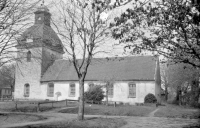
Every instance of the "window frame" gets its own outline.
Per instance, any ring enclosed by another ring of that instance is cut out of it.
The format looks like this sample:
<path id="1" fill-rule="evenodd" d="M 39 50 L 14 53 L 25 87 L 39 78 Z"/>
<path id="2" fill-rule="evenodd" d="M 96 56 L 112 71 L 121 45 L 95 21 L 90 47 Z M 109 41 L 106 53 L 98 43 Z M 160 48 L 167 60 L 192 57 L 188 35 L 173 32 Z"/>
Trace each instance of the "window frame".
<path id="1" fill-rule="evenodd" d="M 69 84 L 69 95 L 70 97 L 75 97 L 76 94 L 76 84 L 75 83 L 71 83 Z M 73 88 L 71 87 L 74 86 L 74 92 L 72 91 Z M 72 93 L 73 92 L 73 93 Z M 73 94 L 74 93 L 74 94 Z"/>
<path id="2" fill-rule="evenodd" d="M 108 85 L 107 89 L 108 89 L 107 93 L 108 91 L 108 97 L 113 97 L 114 95 L 114 84 L 113 83 L 109 85 Z"/>
<path id="3" fill-rule="evenodd" d="M 47 85 L 47 95 L 48 97 L 54 97 L 54 83 L 48 83 L 48 85 Z M 53 89 L 52 90 L 50 86 L 52 86 Z M 53 91 L 52 91 L 53 90 Z"/>
<path id="4" fill-rule="evenodd" d="M 136 94 L 137 94 L 137 89 L 136 90 L 137 87 L 135 82 L 130 82 L 130 83 L 128 83 L 128 94 L 130 94 L 128 95 L 129 98 L 136 98 Z M 130 92 L 133 91 L 133 92 Z M 133 89 L 135 89 L 133 90 Z M 132 85 L 133 85 L 133 86 Z M 132 86 L 132 87 L 131 87 Z M 133 93 L 133 94 L 132 94 Z"/>
<path id="5" fill-rule="evenodd" d="M 29 97 L 30 96 L 30 84 L 27 83 L 25 84 L 24 84 L 24 97 Z M 27 90 L 29 90 L 27 91 Z M 28 88 L 28 89 L 27 89 Z"/>

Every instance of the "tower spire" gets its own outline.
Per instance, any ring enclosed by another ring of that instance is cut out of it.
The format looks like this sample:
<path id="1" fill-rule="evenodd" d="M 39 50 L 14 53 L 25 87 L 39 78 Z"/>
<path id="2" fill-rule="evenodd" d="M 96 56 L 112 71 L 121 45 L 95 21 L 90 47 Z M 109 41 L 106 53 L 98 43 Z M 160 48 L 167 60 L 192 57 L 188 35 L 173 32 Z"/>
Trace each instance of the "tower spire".
<path id="1" fill-rule="evenodd" d="M 50 26 L 50 20 L 51 14 L 49 12 L 49 8 L 48 10 L 47 6 L 44 5 L 45 1 L 46 0 L 41 0 L 41 2 L 42 2 L 40 7 L 37 8 L 36 12 L 34 12 L 35 14 L 35 24 L 44 24 L 48 26 Z"/>

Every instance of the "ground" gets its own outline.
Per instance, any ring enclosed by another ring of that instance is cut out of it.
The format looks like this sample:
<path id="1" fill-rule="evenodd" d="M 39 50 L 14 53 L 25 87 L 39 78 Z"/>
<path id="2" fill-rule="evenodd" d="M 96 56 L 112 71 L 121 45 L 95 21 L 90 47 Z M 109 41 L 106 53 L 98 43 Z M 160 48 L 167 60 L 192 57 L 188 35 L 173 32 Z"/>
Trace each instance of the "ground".
<path id="1" fill-rule="evenodd" d="M 197 128 L 198 121 L 199 117 L 199 113 L 198 109 L 188 108 L 173 106 L 169 105 L 156 107 L 157 106 L 117 106 L 115 109 L 113 106 L 93 105 L 86 105 L 86 120 L 82 122 L 76 120 L 77 116 L 76 111 L 76 104 L 71 105 L 67 106 L 59 104 L 55 105 L 53 109 L 51 109 L 51 105 L 43 107 L 43 112 L 36 113 L 34 111 L 22 113 L 21 110 L 23 111 L 28 110 L 29 106 L 23 105 L 19 106 L 17 113 L 13 106 L 15 106 L 12 101 L 7 103 L 3 102 L 0 102 L 0 126 L 5 127 L 9 127 L 34 128 L 38 128 L 45 127 L 43 128 L 53 127 L 58 127 L 89 128 L 95 127 L 100 128 L 119 128 L 117 127 L 126 128 L 139 128 L 137 127 L 146 128 L 151 128 L 149 127 L 156 128 L 189 128 L 189 125 L 197 125 L 193 128 Z M 29 108 L 35 108 L 34 104 Z M 9 114 L 13 112 L 15 114 Z M 2 113 L 4 114 L 2 117 Z"/>

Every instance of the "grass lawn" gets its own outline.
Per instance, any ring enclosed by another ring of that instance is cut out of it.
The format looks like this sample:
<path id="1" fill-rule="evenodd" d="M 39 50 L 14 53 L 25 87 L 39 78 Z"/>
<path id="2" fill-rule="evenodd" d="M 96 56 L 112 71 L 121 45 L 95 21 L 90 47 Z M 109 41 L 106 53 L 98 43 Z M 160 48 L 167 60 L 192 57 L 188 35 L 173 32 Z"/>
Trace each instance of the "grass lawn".
<path id="1" fill-rule="evenodd" d="M 80 121 L 74 120 L 70 122 L 55 122 L 47 124 L 32 125 L 23 127 L 20 128 L 118 128 L 126 124 L 127 123 L 123 120 L 119 118 L 112 119 L 110 118 L 87 118 L 83 121 Z"/>
<path id="2" fill-rule="evenodd" d="M 172 105 L 169 105 L 165 106 L 160 106 L 158 111 L 154 114 L 154 116 L 158 117 L 162 117 L 177 118 L 186 118 L 195 119 L 200 118 L 200 111 L 198 109 L 186 108 L 180 106 Z"/>
<path id="3" fill-rule="evenodd" d="M 125 116 L 147 116 L 148 114 L 156 109 L 155 105 L 136 106 L 126 105 L 117 105 L 117 107 L 111 106 L 91 104 L 86 104 L 85 107 L 85 114 L 88 115 L 106 115 Z M 154 116 L 158 117 L 179 118 L 186 118 L 195 119 L 200 118 L 200 111 L 197 109 L 190 108 L 186 108 L 179 106 L 168 104 L 165 105 L 167 106 L 158 106 L 159 110 L 155 113 L 154 112 Z M 20 104 L 19 103 L 17 111 L 15 108 L 15 103 L 13 102 L 0 102 L 0 111 L 22 112 L 36 112 L 36 110 L 37 104 Z M 52 104 L 42 104 L 40 107 L 40 111 L 43 112 L 59 108 L 66 107 L 66 103 L 64 102 L 57 102 L 59 103 L 54 103 L 52 108 Z M 70 113 L 77 114 L 78 112 L 77 104 L 76 102 L 72 102 L 67 104 L 68 107 L 76 107 L 74 108 L 70 108 L 61 110 L 60 112 L 63 113 Z"/>
<path id="4" fill-rule="evenodd" d="M 40 116 L 35 115 L 23 114 L 0 114 L 0 126 L 10 124 L 22 123 L 31 122 L 44 120 L 47 118 Z"/>
<path id="5" fill-rule="evenodd" d="M 156 107 L 152 106 L 137 106 L 123 105 L 125 106 L 121 105 L 116 107 L 103 105 L 93 105 L 95 104 L 90 105 L 86 104 L 88 105 L 85 105 L 85 114 L 88 115 L 111 115 L 128 116 L 144 116 L 148 115 L 148 114 L 156 109 Z M 70 113 L 77 114 L 78 110 L 78 108 L 71 108 L 63 110 L 59 111 L 62 113 Z"/>
<path id="6" fill-rule="evenodd" d="M 185 128 L 200 128 L 200 124 L 195 124 L 191 125 L 189 125 L 182 127 Z"/>

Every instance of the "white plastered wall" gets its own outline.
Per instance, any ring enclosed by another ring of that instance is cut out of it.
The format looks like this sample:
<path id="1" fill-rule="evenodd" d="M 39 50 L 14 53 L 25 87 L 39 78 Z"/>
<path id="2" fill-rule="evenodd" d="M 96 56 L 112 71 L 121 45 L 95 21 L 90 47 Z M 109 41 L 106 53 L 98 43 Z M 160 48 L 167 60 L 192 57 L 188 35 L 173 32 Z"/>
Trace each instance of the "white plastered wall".
<path id="1" fill-rule="evenodd" d="M 134 98 L 130 98 L 129 95 L 129 90 L 128 83 L 130 82 L 119 81 L 114 83 L 114 93 L 112 98 L 110 97 L 109 96 L 109 101 L 121 102 L 126 103 L 132 104 L 139 103 L 143 103 L 144 101 L 144 97 L 149 93 L 151 93 L 155 95 L 155 82 L 153 81 L 134 81 L 136 84 L 136 97 Z M 78 100 L 79 94 L 79 86 L 78 82 L 54 82 L 54 97 L 48 97 L 47 94 L 47 87 L 48 83 L 45 83 L 41 84 L 42 95 L 41 96 L 42 99 L 57 100 L 62 100 L 69 99 Z M 76 93 L 74 97 L 73 97 L 69 95 L 70 91 L 69 84 L 71 83 L 75 83 L 76 87 Z M 88 84 L 92 82 L 86 82 L 85 83 L 85 91 L 87 91 L 89 87 Z M 103 85 L 106 83 L 100 82 L 93 82 L 95 84 L 99 85 Z M 57 97 L 56 92 L 60 92 L 61 94 L 61 96 Z M 105 87 L 103 90 L 105 91 Z M 105 98 L 104 99 L 105 101 Z"/>
<path id="2" fill-rule="evenodd" d="M 42 94 L 40 86 L 41 72 L 41 53 L 42 49 L 40 48 L 33 48 L 31 49 L 30 49 L 32 56 L 31 61 L 29 62 L 27 62 L 26 57 L 26 55 L 28 51 L 26 48 L 23 52 L 19 53 L 18 54 L 18 58 L 21 58 L 21 62 L 18 62 L 16 66 L 15 83 L 15 89 L 14 98 L 17 99 L 23 99 L 27 100 L 32 99 L 41 99 L 41 94 Z M 30 93 L 29 97 L 24 97 L 24 86 L 27 82 L 30 86 Z"/>

